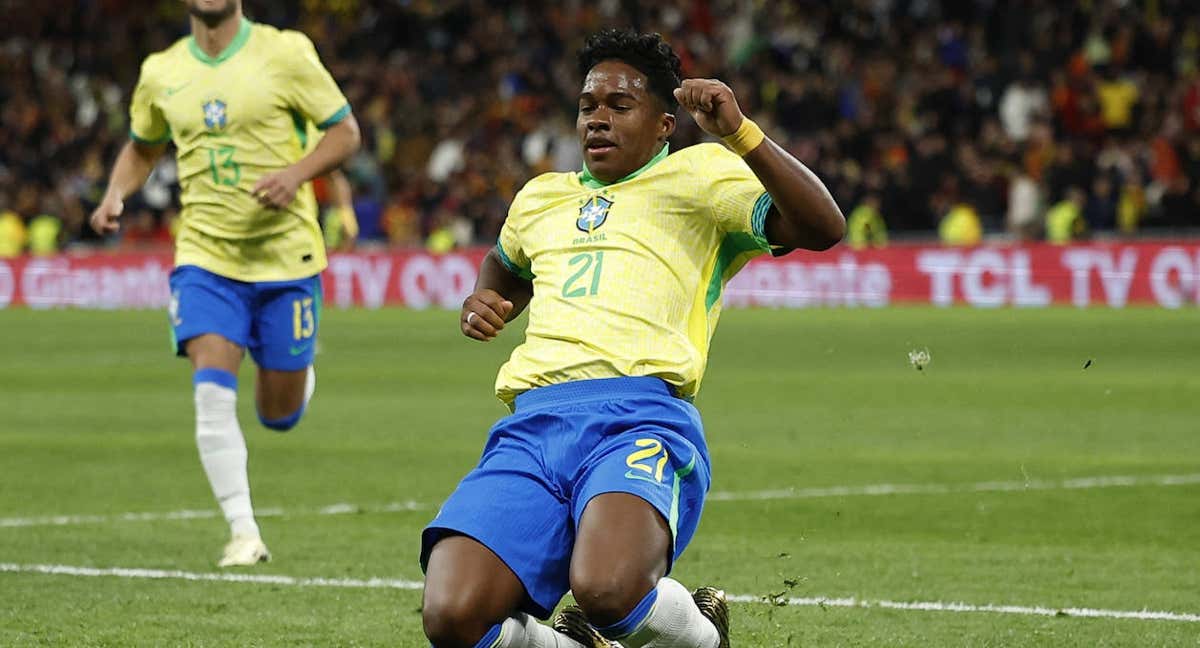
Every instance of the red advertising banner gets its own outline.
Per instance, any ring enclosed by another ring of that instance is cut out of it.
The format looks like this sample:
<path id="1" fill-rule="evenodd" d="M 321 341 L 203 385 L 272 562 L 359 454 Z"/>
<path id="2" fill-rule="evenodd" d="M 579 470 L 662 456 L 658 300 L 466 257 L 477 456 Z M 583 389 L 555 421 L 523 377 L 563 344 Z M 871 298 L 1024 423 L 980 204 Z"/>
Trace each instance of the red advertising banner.
<path id="1" fill-rule="evenodd" d="M 797 252 L 778 259 L 756 258 L 729 283 L 724 300 L 728 307 L 880 307 L 895 303 L 949 305 L 1039 307 L 1053 304 L 1119 307 L 1138 304 L 1177 308 L 1200 302 L 1200 241 L 1115 244 L 1005 246 L 968 248 L 900 245 L 878 250 L 856 251 L 840 247 L 824 253 Z M 172 263 L 171 254 L 98 254 L 0 259 L 0 307 L 165 308 L 169 300 L 168 279 Z M 478 265 L 487 250 L 482 248 L 436 256 L 419 251 L 334 254 L 323 278 L 326 305 L 340 307 L 457 308 L 474 284 Z"/>
<path id="2" fill-rule="evenodd" d="M 1043 245 L 961 248 L 904 245 L 875 250 L 854 251 L 841 247 L 822 253 L 799 251 L 781 258 L 751 262 L 728 285 L 724 302 L 730 306 L 806 307 L 811 306 L 856 306 L 879 307 L 894 303 L 925 303 L 943 306 L 962 304 L 983 308 L 1004 306 L 1037 307 L 1059 304 L 1121 308 L 1132 303 L 1176 308 L 1200 302 L 1200 241 L 1172 243 L 1096 244 L 1065 246 Z"/>

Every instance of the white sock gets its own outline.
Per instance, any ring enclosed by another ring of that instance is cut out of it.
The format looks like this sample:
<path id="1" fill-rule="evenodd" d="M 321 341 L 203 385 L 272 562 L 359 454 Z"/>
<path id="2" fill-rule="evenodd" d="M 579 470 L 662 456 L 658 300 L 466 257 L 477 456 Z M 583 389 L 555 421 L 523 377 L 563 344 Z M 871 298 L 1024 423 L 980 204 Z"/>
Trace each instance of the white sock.
<path id="1" fill-rule="evenodd" d="M 559 633 L 550 627 L 539 623 L 535 618 L 523 613 L 506 619 L 502 625 L 500 639 L 492 648 L 584 648 L 581 644 Z"/>
<path id="2" fill-rule="evenodd" d="M 316 377 L 314 365 L 309 365 L 307 369 L 305 386 L 304 405 L 306 406 L 315 392 L 316 384 Z"/>
<path id="3" fill-rule="evenodd" d="M 714 625 L 702 615 L 688 590 L 681 584 L 671 578 L 662 578 L 656 586 L 657 598 L 650 612 L 632 633 L 617 640 L 625 648 L 717 648 L 720 638 Z"/>
<path id="4" fill-rule="evenodd" d="M 250 495 L 247 468 L 247 449 L 236 415 L 236 391 L 212 382 L 201 382 L 195 385 L 196 439 L 201 461 L 215 496 L 234 535 L 260 536 L 254 516 Z"/>

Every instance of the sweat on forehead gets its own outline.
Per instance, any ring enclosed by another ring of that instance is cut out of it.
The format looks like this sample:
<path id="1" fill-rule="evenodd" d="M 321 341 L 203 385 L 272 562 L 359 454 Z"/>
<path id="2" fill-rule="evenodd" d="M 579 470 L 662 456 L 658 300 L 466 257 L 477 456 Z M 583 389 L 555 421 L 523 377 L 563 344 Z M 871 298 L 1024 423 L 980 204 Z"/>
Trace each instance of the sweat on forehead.
<path id="1" fill-rule="evenodd" d="M 583 92 L 593 92 L 600 87 L 610 86 L 627 91 L 634 89 L 648 91 L 648 83 L 646 77 L 635 68 L 619 61 L 612 60 L 601 62 L 590 71 L 584 81 Z"/>

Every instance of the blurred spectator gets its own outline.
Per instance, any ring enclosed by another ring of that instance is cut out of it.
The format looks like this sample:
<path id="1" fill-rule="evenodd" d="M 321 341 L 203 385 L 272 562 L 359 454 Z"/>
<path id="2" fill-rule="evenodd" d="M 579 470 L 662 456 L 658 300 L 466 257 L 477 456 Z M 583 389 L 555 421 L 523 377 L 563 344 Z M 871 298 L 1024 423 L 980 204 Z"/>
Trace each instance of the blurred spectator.
<path id="1" fill-rule="evenodd" d="M 1118 227 L 1122 233 L 1131 234 L 1137 231 L 1144 217 L 1146 209 L 1146 199 L 1142 184 L 1136 179 L 1130 178 L 1123 187 L 1118 201 L 1117 214 Z"/>
<path id="2" fill-rule="evenodd" d="M 1083 238 L 1087 231 L 1087 224 L 1083 216 L 1083 211 L 1086 199 L 1083 191 L 1078 187 L 1072 186 L 1066 190 L 1064 199 L 1053 206 L 1046 213 L 1046 237 L 1049 242 L 1057 244 L 1064 244 Z"/>
<path id="3" fill-rule="evenodd" d="M 874 195 L 868 195 L 859 206 L 854 209 L 847 218 L 847 241 L 852 248 L 859 249 L 870 247 L 885 247 L 888 242 L 887 226 L 879 210 L 880 204 L 879 198 Z"/>
<path id="4" fill-rule="evenodd" d="M 55 216 L 43 213 L 33 218 L 30 222 L 28 228 L 29 250 L 31 254 L 39 256 L 47 256 L 55 254 L 59 251 L 63 229 L 62 222 Z"/>
<path id="5" fill-rule="evenodd" d="M 1045 89 L 1031 76 L 1026 75 L 1019 78 L 1011 84 L 1005 92 L 1000 103 L 1000 116 L 1006 133 L 1014 142 L 1022 143 L 1028 138 L 1034 120 L 1045 115 L 1048 109 L 1048 101 Z"/>
<path id="6" fill-rule="evenodd" d="M 1009 185 L 1008 200 L 1008 209 L 1006 219 L 1008 230 L 1021 240 L 1029 241 L 1039 238 L 1042 230 L 1042 225 L 1040 221 L 1041 211 L 1041 198 L 1039 186 L 1028 174 L 1018 172 L 1013 174 Z"/>
<path id="7" fill-rule="evenodd" d="M 943 244 L 954 246 L 971 246 L 979 244 L 982 240 L 982 223 L 976 211 L 971 205 L 960 203 L 951 207 L 941 221 L 938 228 L 939 237 Z"/>
<path id="8" fill-rule="evenodd" d="M 1139 91 L 1137 85 L 1127 78 L 1121 77 L 1115 69 L 1110 67 L 1106 72 L 1105 78 L 1096 85 L 1096 93 L 1100 107 L 1100 112 L 1105 127 L 1110 131 L 1126 133 L 1133 123 L 1133 109 L 1139 98 Z"/>
<path id="9" fill-rule="evenodd" d="M 1087 197 L 1083 215 L 1088 229 L 1092 231 L 1110 230 L 1116 226 L 1117 201 L 1111 180 L 1104 175 L 1098 175 L 1093 181 L 1091 194 Z"/>
<path id="10" fill-rule="evenodd" d="M 26 226 L 20 216 L 12 210 L 0 211 L 0 258 L 11 258 L 19 256 L 24 249 L 28 238 Z"/>

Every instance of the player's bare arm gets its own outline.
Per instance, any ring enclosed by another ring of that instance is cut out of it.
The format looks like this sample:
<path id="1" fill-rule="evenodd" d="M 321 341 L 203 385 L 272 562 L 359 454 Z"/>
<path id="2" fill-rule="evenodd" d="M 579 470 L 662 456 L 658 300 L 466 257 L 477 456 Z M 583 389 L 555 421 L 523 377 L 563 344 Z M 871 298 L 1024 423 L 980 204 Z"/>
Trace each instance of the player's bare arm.
<path id="1" fill-rule="evenodd" d="M 118 220 L 123 210 L 123 199 L 136 191 L 145 183 L 158 159 L 165 152 L 166 144 L 149 145 L 130 140 L 122 149 L 113 167 L 106 192 L 101 202 L 92 213 L 89 220 L 91 227 L 98 233 L 103 235 L 117 232 L 120 228 Z"/>
<path id="2" fill-rule="evenodd" d="M 335 169 L 328 174 L 329 183 L 332 202 L 337 211 L 343 235 L 338 249 L 342 251 L 351 251 L 355 246 L 359 231 L 358 221 L 354 210 L 352 189 L 349 180 L 341 170 Z"/>
<path id="3" fill-rule="evenodd" d="M 284 208 L 292 202 L 300 186 L 314 178 L 334 170 L 358 150 L 361 143 L 361 133 L 354 115 L 350 114 L 344 119 L 327 130 L 325 135 L 313 151 L 295 163 L 278 172 L 263 177 L 253 187 L 252 192 L 264 206 L 277 208 Z"/>
<path id="4" fill-rule="evenodd" d="M 463 334 L 476 340 L 489 341 L 498 335 L 507 322 L 515 318 L 525 309 L 533 295 L 533 287 L 531 282 L 515 275 L 505 267 L 494 247 L 483 260 L 474 291 L 464 302 L 460 316 L 460 323 Z"/>
<path id="5" fill-rule="evenodd" d="M 675 92 L 676 98 L 706 132 L 725 139 L 736 138 L 754 147 L 744 151 L 738 151 L 771 196 L 774 206 L 766 222 L 766 232 L 771 243 L 791 248 L 826 250 L 840 241 L 845 232 L 845 219 L 826 187 L 808 168 L 769 138 L 764 137 L 754 146 L 754 132 L 747 137 L 745 131 L 759 130 L 743 114 L 731 89 L 721 81 L 710 79 L 686 79 Z"/>

